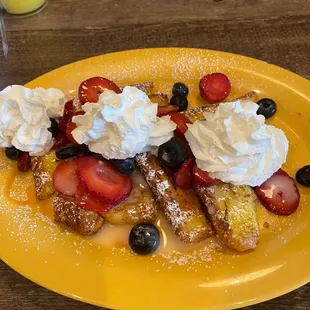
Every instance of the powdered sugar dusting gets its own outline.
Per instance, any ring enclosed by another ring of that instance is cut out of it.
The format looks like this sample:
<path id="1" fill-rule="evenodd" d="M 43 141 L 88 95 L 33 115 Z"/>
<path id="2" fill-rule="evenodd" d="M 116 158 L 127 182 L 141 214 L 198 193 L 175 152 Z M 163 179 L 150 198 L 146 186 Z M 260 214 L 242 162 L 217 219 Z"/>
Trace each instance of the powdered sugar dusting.
<path id="1" fill-rule="evenodd" d="M 164 181 L 163 181 L 159 183 L 156 184 L 156 190 L 162 195 L 164 195 L 166 190 L 170 187 L 168 186 L 170 186 L 168 181 L 166 180 Z"/>
<path id="2" fill-rule="evenodd" d="M 18 174 L 15 176 L 12 184 L 9 190 L 9 197 L 14 200 L 20 202 L 27 202 L 29 198 L 28 195 L 28 191 L 31 190 L 35 190 L 32 185 L 33 185 L 33 177 L 31 172 L 27 172 L 29 173 Z"/>
<path id="3" fill-rule="evenodd" d="M 135 159 L 139 168 L 144 175 L 147 182 L 153 193 L 155 199 L 163 210 L 165 215 L 171 224 L 173 230 L 178 237 L 185 243 L 192 243 L 202 241 L 213 233 L 210 225 L 206 220 L 204 215 L 201 209 L 200 204 L 194 193 L 186 193 L 179 189 L 177 191 L 163 170 L 162 170 L 156 157 L 150 153 L 144 153 L 136 155 Z M 192 220 L 195 220 L 195 225 L 190 224 Z M 186 197 L 188 195 L 191 197 Z"/>
<path id="4" fill-rule="evenodd" d="M 0 238 L 5 238 L 7 242 L 12 246 L 17 253 L 21 253 L 21 251 L 39 251 L 41 253 L 37 255 L 46 257 L 45 264 L 48 264 L 54 257 L 56 255 L 64 249 L 75 252 L 78 256 L 83 254 L 87 251 L 90 252 L 94 249 L 98 250 L 102 247 L 95 243 L 93 243 L 77 235 L 55 223 L 48 217 L 42 214 L 40 210 L 36 210 L 33 206 L 27 205 L 15 206 L 10 203 L 7 204 L 3 203 L 0 206 Z M 79 265 L 79 260 L 77 256 L 76 259 L 71 266 L 74 267 Z"/>
<path id="5" fill-rule="evenodd" d="M 115 57 L 110 55 L 100 57 L 95 66 L 92 60 L 84 61 L 84 70 L 80 70 L 80 64 L 73 64 L 75 75 L 68 69 L 64 79 L 58 79 L 58 72 L 51 73 L 54 77 L 52 86 L 61 88 L 74 89 L 71 93 L 73 97 L 80 82 L 94 72 L 94 66 L 99 73 L 104 73 L 106 77 L 113 79 L 117 82 L 131 82 L 136 80 L 137 76 L 141 81 L 148 80 L 151 75 L 156 87 L 159 91 L 169 92 L 172 86 L 171 77 L 167 77 L 164 68 L 168 62 L 170 66 L 171 52 L 176 50 L 167 49 L 167 51 L 159 50 L 143 51 L 139 56 L 135 56 L 135 52 L 125 52 L 124 62 L 108 62 Z M 197 86 L 197 77 L 215 71 L 220 71 L 228 74 L 233 83 L 233 91 L 242 93 L 256 87 L 261 95 L 272 93 L 275 83 L 267 83 L 261 88 L 261 77 L 255 74 L 255 65 L 260 66 L 259 62 L 251 62 L 242 75 L 243 57 L 235 56 L 224 58 L 221 53 L 216 54 L 211 51 L 179 50 L 174 57 L 175 62 L 172 66 L 173 77 L 176 81 L 188 77 L 187 85 L 192 89 Z M 18 234 L 12 230 L 11 240 L 15 240 L 23 245 L 25 243 L 35 242 L 39 250 L 47 243 L 54 245 L 56 240 L 61 240 L 75 235 L 68 230 L 61 228 L 39 212 L 34 207 L 32 211 L 29 205 L 22 206 L 5 203 L 0 203 L 0 235 L 4 230 L 10 232 L 13 225 L 23 230 Z M 306 208 L 309 204 L 304 193 L 302 193 L 301 206 L 297 213 L 290 217 L 278 217 L 271 214 L 261 207 L 259 211 L 259 220 L 262 240 L 257 249 L 258 253 L 263 252 L 265 256 L 271 255 L 273 251 L 278 251 L 304 231 L 307 225 Z M 208 268 L 229 264 L 227 257 L 239 259 L 240 255 L 224 252 L 218 242 L 214 240 L 210 245 L 198 245 L 201 249 L 191 250 L 186 252 L 178 251 L 160 252 L 150 258 L 146 258 L 159 263 L 157 271 L 173 268 L 175 266 L 185 266 L 189 268 L 198 268 L 195 266 L 202 266 Z M 68 242 L 62 240 L 62 246 L 72 248 L 78 255 L 82 255 L 85 248 L 86 239 L 79 238 L 73 243 L 71 237 Z M 107 259 L 111 264 L 114 256 L 124 256 L 124 259 L 133 259 L 127 248 L 114 246 L 111 250 L 111 258 Z M 40 240 L 35 234 L 41 224 L 46 232 L 46 240 Z M 190 97 L 190 106 L 194 101 L 194 105 L 204 104 L 197 95 Z M 275 75 L 279 73 L 284 74 L 282 70 L 270 65 L 270 69 Z M 299 79 L 291 77 L 291 88 L 297 85 Z M 101 267 L 105 267 L 100 258 L 93 263 Z M 283 85 L 278 85 L 278 91 L 282 92 Z M 102 247 L 93 242 L 94 249 Z M 0 171 L 7 169 L 0 163 Z M 250 260 L 252 252 L 245 255 Z M 267 65 L 264 70 L 268 73 Z M 299 165 L 295 164 L 294 169 Z"/>

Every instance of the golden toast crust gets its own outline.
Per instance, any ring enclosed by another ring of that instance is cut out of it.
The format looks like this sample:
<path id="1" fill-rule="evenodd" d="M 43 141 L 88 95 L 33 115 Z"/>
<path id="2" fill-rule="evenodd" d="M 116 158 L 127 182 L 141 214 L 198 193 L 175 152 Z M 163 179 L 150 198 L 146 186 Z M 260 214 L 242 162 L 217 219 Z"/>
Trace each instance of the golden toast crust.
<path id="1" fill-rule="evenodd" d="M 169 99 L 167 94 L 163 93 L 153 93 L 149 95 L 148 96 L 151 101 L 152 102 L 158 104 L 158 106 L 164 106 L 169 104 Z"/>
<path id="2" fill-rule="evenodd" d="M 256 207 L 257 199 L 252 189 L 248 186 L 236 186 L 229 184 L 224 184 L 208 187 L 202 187 L 196 184 L 196 191 L 199 197 L 207 209 L 208 215 L 217 234 L 223 244 L 232 249 L 241 252 L 256 248 L 259 240 L 259 229 L 256 217 Z"/>
<path id="3" fill-rule="evenodd" d="M 135 159 L 138 167 L 145 177 L 147 183 L 151 189 L 154 197 L 159 205 L 163 210 L 165 215 L 172 226 L 174 232 L 183 243 L 197 243 L 214 234 L 211 226 L 207 221 L 203 212 L 199 201 L 194 192 L 190 190 L 186 191 L 179 189 L 175 189 L 173 185 L 164 171 L 160 166 L 159 162 L 155 155 L 148 152 L 136 155 Z"/>
<path id="4" fill-rule="evenodd" d="M 53 198 L 54 219 L 56 222 L 61 223 L 69 227 L 78 233 L 82 235 L 92 235 L 96 233 L 104 224 L 104 220 L 97 212 L 93 211 L 87 211 L 77 206 L 74 200 L 57 195 Z"/>
<path id="5" fill-rule="evenodd" d="M 133 203 L 127 203 L 129 204 L 124 203 L 114 208 L 103 215 L 104 218 L 110 223 L 116 225 L 128 224 L 133 225 L 140 223 L 152 223 L 156 221 L 157 217 L 157 206 L 154 200 L 154 203 L 144 202 L 139 202 L 135 204 Z"/>
<path id="6" fill-rule="evenodd" d="M 53 151 L 48 154 L 43 156 L 37 156 L 31 157 L 31 167 L 34 177 L 35 184 L 36 194 L 39 200 L 45 200 L 51 197 L 55 191 L 53 184 L 53 177 L 52 170 L 55 170 L 57 165 L 55 153 Z"/>
<path id="7" fill-rule="evenodd" d="M 180 113 L 186 114 L 185 115 L 193 122 L 197 120 L 203 120 L 205 119 L 203 115 L 204 112 L 215 112 L 220 103 L 218 103 L 208 104 L 210 103 L 206 104 L 206 105 L 190 109 L 187 110 Z M 230 101 L 230 102 L 238 100 L 251 100 L 255 99 L 256 95 L 257 94 L 253 91 L 251 91 L 242 96 Z"/>
<path id="8" fill-rule="evenodd" d="M 154 87 L 154 83 L 151 81 L 146 81 L 148 82 L 143 82 L 130 85 L 130 86 L 135 87 L 144 92 L 148 95 L 150 95 Z"/>

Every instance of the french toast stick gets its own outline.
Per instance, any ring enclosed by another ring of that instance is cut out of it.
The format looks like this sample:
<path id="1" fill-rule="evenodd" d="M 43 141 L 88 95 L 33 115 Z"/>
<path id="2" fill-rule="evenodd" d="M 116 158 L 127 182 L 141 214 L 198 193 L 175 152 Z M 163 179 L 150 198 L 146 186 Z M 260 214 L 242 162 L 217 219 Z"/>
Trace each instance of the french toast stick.
<path id="1" fill-rule="evenodd" d="M 59 223 L 61 223 L 69 227 L 79 234 L 84 235 L 92 235 L 96 233 L 104 224 L 104 220 L 97 212 L 93 211 L 88 211 L 83 209 L 79 207 L 73 199 L 63 197 L 59 195 L 56 195 L 53 200 L 54 220 Z"/>
<path id="2" fill-rule="evenodd" d="M 133 183 L 133 187 L 129 197 L 123 202 L 111 210 L 101 215 L 110 223 L 116 225 L 128 224 L 133 225 L 140 223 L 152 223 L 156 221 L 158 213 L 157 211 L 158 207 L 153 197 L 150 189 L 146 183 L 142 174 L 137 170 L 131 175 Z"/>
<path id="3" fill-rule="evenodd" d="M 206 112 L 215 112 L 215 111 L 220 103 L 215 103 L 211 104 L 207 104 L 203 106 L 198 107 L 189 109 L 185 111 L 182 112 L 180 112 L 184 114 L 193 122 L 197 120 L 203 120 L 205 119 L 203 113 Z M 238 100 L 251 100 L 255 99 L 256 95 L 257 94 L 253 91 L 251 91 L 242 96 L 228 102 L 230 102 Z"/>
<path id="4" fill-rule="evenodd" d="M 152 223 L 156 221 L 157 217 L 157 205 L 153 202 L 142 202 L 137 201 L 136 203 L 132 202 L 128 203 L 123 203 L 104 214 L 103 216 L 109 224 L 120 225 L 127 224 L 134 225 L 140 223 Z"/>
<path id="5" fill-rule="evenodd" d="M 196 184 L 196 192 L 206 208 L 210 220 L 218 236 L 223 244 L 232 249 L 241 252 L 256 248 L 259 240 L 259 228 L 256 216 L 257 197 L 250 186 L 237 186 L 230 184 L 223 184 L 209 187 L 202 187 Z"/>
<path id="6" fill-rule="evenodd" d="M 132 86 L 137 88 L 147 94 L 151 102 L 156 103 L 160 106 L 161 105 L 168 105 L 169 103 L 168 95 L 164 93 L 156 92 L 158 93 L 152 93 L 152 91 L 154 87 L 154 83 L 149 81 L 150 82 L 144 82 L 131 85 Z"/>
<path id="7" fill-rule="evenodd" d="M 55 191 L 53 184 L 53 173 L 56 168 L 58 163 L 54 149 L 49 152 L 49 153 L 43 156 L 35 156 L 31 157 L 31 168 L 34 176 L 35 184 L 36 194 L 39 200 L 45 200 L 51 197 Z"/>
<path id="8" fill-rule="evenodd" d="M 144 92 L 148 95 L 150 95 L 154 87 L 154 83 L 151 81 L 146 81 L 148 82 L 143 82 L 130 85 L 131 86 L 135 87 Z"/>
<path id="9" fill-rule="evenodd" d="M 164 93 L 152 93 L 149 95 L 148 96 L 151 101 L 152 102 L 158 104 L 158 106 L 164 106 L 169 104 L 169 102 L 168 95 Z"/>
<path id="10" fill-rule="evenodd" d="M 189 190 L 185 191 L 178 188 L 175 188 L 162 168 L 156 156 L 149 152 L 138 154 L 135 158 L 138 167 L 144 176 L 148 185 L 150 187 L 154 197 L 170 223 L 174 232 L 183 243 L 197 243 L 213 235 L 213 230 L 210 223 L 206 219 L 205 215 L 202 210 L 199 200 L 194 191 Z"/>

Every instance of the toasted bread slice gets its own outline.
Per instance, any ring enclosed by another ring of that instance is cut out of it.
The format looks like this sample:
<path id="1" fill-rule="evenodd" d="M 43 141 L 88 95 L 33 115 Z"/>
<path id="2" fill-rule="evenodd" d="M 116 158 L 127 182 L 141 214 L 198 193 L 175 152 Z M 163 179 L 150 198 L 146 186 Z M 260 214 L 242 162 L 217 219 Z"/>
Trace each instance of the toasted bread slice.
<path id="1" fill-rule="evenodd" d="M 181 112 L 183 113 L 193 122 L 197 120 L 204 120 L 205 118 L 203 114 L 205 112 L 215 112 L 216 109 L 220 103 L 215 103 L 213 104 L 207 104 L 203 106 L 198 107 L 186 110 L 187 111 Z M 235 99 L 230 101 L 230 102 L 238 100 L 254 100 L 256 96 L 256 93 L 253 91 L 249 92 L 244 95 Z"/>
<path id="2" fill-rule="evenodd" d="M 138 171 L 135 171 L 132 176 L 133 184 L 133 188 L 127 200 L 116 207 L 110 211 L 104 214 L 103 216 L 109 223 L 119 225 L 123 224 L 127 224 L 134 225 L 140 223 L 151 223 L 156 221 L 158 213 L 157 210 L 157 205 L 152 195 L 152 193 L 145 181 L 142 174 Z"/>
<path id="3" fill-rule="evenodd" d="M 146 81 L 148 82 L 143 82 L 130 85 L 134 87 L 135 87 L 144 92 L 148 95 L 150 95 L 154 87 L 154 83 L 151 81 Z"/>
<path id="4" fill-rule="evenodd" d="M 202 210 L 201 205 L 194 191 L 190 190 L 186 191 L 179 189 L 175 189 L 169 178 L 162 168 L 156 156 L 149 152 L 136 155 L 135 159 L 138 167 L 144 176 L 148 185 L 150 187 L 154 197 L 159 205 L 163 210 L 165 215 L 172 226 L 174 232 L 183 243 L 196 243 L 201 241 L 214 234 L 209 222 L 207 222 L 204 212 Z"/>
<path id="5" fill-rule="evenodd" d="M 149 95 L 148 96 L 151 101 L 152 102 L 158 104 L 158 106 L 162 106 L 170 104 L 169 103 L 168 95 L 164 93 L 153 93 Z"/>
<path id="6" fill-rule="evenodd" d="M 65 198 L 59 195 L 56 195 L 53 200 L 54 218 L 55 222 L 61 223 L 69 227 L 79 234 L 84 235 L 92 235 L 96 233 L 104 224 L 104 220 L 97 212 L 91 211 L 87 211 L 81 208 L 76 204 L 74 200 L 69 198 Z"/>
<path id="7" fill-rule="evenodd" d="M 43 156 L 37 156 L 31 157 L 31 167 L 34 177 L 35 182 L 36 194 L 39 200 L 45 200 L 51 197 L 55 190 L 53 186 L 53 174 L 58 164 L 55 152 L 52 150 L 47 154 Z"/>
<path id="8" fill-rule="evenodd" d="M 259 228 L 256 216 L 257 198 L 251 187 L 247 186 L 236 186 L 229 184 L 224 184 L 215 186 L 207 187 L 196 186 L 196 190 L 199 197 L 206 207 L 209 217 L 216 232 L 222 242 L 228 247 L 234 250 L 241 252 L 256 248 L 259 240 Z"/>
<path id="9" fill-rule="evenodd" d="M 128 203 L 124 203 L 116 207 L 110 211 L 104 214 L 103 217 L 110 223 L 116 225 L 128 224 L 133 225 L 140 223 L 152 223 L 156 221 L 157 217 L 157 207 L 155 203 L 143 202 L 143 197 L 140 197 L 141 199 L 138 198 L 136 204 L 132 203 L 133 202 Z"/>

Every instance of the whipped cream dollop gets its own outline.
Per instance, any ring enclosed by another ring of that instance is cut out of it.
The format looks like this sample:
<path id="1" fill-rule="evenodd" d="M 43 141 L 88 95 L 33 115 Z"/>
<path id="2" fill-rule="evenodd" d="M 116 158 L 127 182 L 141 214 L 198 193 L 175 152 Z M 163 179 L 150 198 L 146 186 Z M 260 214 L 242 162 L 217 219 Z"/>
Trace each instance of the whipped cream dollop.
<path id="1" fill-rule="evenodd" d="M 152 103 L 146 94 L 135 87 L 128 86 L 124 88 L 122 93 L 118 94 L 112 91 L 106 91 L 101 94 L 97 103 L 86 103 L 82 107 L 86 114 L 73 117 L 73 121 L 78 127 L 72 131 L 73 138 L 80 144 L 87 144 L 92 152 L 98 153 L 107 159 L 124 159 L 129 157 L 133 157 L 137 154 L 151 149 L 165 143 L 173 137 L 173 132 L 176 127 L 175 123 L 170 120 L 170 116 L 165 116 L 160 118 L 156 116 L 157 112 L 157 104 Z"/>
<path id="2" fill-rule="evenodd" d="M 256 114 L 259 105 L 251 101 L 242 101 L 238 100 L 234 102 L 224 103 L 220 104 L 214 113 L 210 112 L 204 112 L 206 120 L 202 121 L 196 121 L 193 125 L 188 124 L 188 130 L 185 135 L 193 153 L 196 158 L 197 166 L 201 169 L 208 172 L 211 177 L 219 179 L 224 182 L 239 185 L 259 186 L 276 172 L 286 160 L 288 149 L 288 141 L 283 131 L 270 125 L 266 125 L 264 116 Z"/>
<path id="3" fill-rule="evenodd" d="M 28 152 L 32 156 L 40 156 L 45 154 L 53 147 L 53 140 L 51 132 L 47 129 L 51 126 L 50 118 L 56 118 L 62 116 L 64 107 L 65 99 L 64 93 L 60 90 L 53 88 L 46 89 L 42 88 L 31 89 L 18 85 L 15 85 L 7 87 L 0 92 L 0 148 L 13 146 L 22 151 Z"/>

